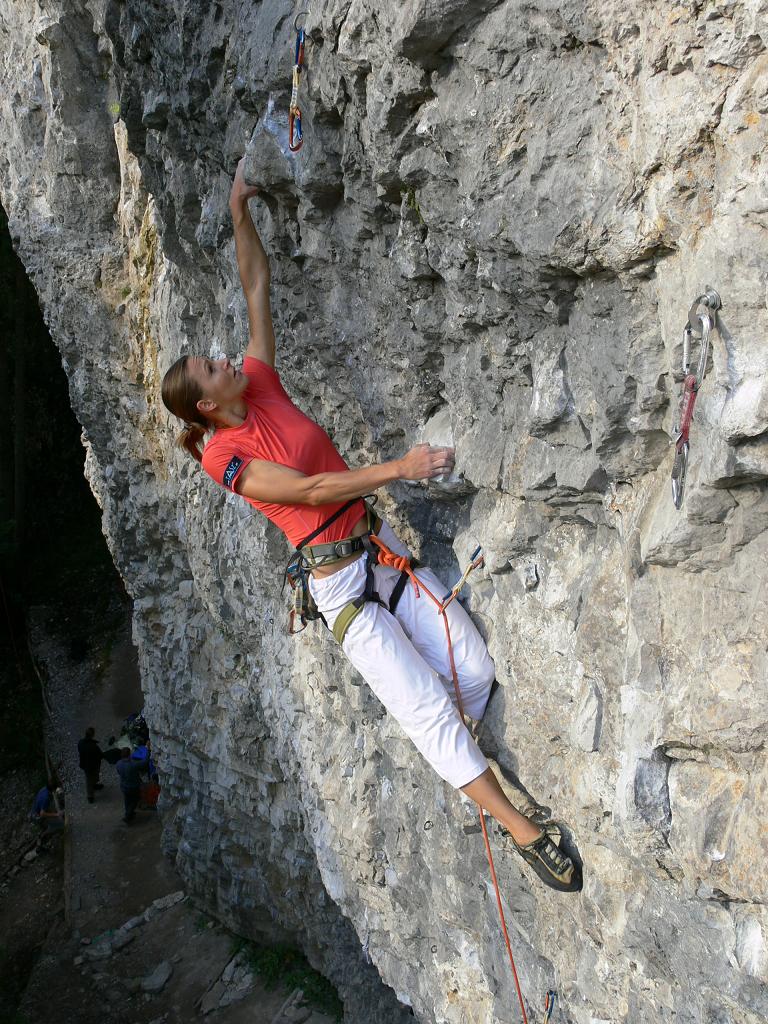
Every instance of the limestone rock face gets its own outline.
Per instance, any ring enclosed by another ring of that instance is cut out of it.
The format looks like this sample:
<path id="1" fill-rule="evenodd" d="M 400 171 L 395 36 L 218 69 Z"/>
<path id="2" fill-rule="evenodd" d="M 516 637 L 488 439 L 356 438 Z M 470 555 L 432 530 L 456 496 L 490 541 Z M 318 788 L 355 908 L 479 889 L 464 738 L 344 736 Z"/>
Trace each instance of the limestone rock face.
<path id="1" fill-rule="evenodd" d="M 317 0 L 312 4 L 301 93 L 305 145 L 296 157 L 286 150 L 294 8 L 284 0 L 247 4 L 0 0 L 0 197 L 63 359 L 88 452 L 87 469 L 115 560 L 133 597 L 149 718 L 160 749 L 166 843 L 191 891 L 245 934 L 267 907 L 277 929 L 301 933 L 310 958 L 340 986 L 349 1020 L 393 1022 L 409 1016 L 379 978 L 424 1022 L 506 1022 L 518 1019 L 480 838 L 469 805 L 431 772 L 319 627 L 288 639 L 280 587 L 286 543 L 238 497 L 219 490 L 173 442 L 177 428 L 160 404 L 160 376 L 180 353 L 239 354 L 248 334 L 226 201 L 236 161 L 246 149 L 248 177 L 264 188 L 252 211 L 271 258 L 280 372 L 291 394 L 324 425 L 352 466 L 394 457 L 423 437 L 452 436 L 458 450 L 457 475 L 445 484 L 391 486 L 379 506 L 417 553 L 453 582 L 470 551 L 482 543 L 487 565 L 466 591 L 496 663 L 501 688 L 488 713 L 489 752 L 565 824 L 585 865 L 581 896 L 553 896 L 503 851 L 496 858 L 524 995 L 538 1014 L 547 988 L 557 988 L 567 1021 L 756 1023 L 768 1017 L 766 591 L 768 424 L 766 117 L 768 113 L 768 6 L 764 0 L 702 0 L 629 5 L 612 0 L 461 0 L 376 4 L 368 0 Z M 691 302 L 709 283 L 724 299 L 707 376 L 697 398 L 685 505 L 675 511 L 668 485 L 680 389 L 681 336 Z"/>

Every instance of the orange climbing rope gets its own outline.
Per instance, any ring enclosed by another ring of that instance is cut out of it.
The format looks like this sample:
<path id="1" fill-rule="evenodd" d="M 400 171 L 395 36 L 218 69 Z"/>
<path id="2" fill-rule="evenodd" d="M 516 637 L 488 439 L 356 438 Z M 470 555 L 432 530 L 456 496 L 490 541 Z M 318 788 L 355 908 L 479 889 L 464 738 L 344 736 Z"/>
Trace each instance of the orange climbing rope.
<path id="1" fill-rule="evenodd" d="M 408 558 L 394 553 L 384 544 L 376 534 L 372 533 L 369 540 L 379 549 L 378 559 L 380 563 L 407 574 L 413 586 L 417 598 L 424 592 L 436 605 L 438 613 L 442 617 L 445 628 L 452 676 L 459 712 L 463 719 L 464 713 L 453 649 L 450 628 L 446 613 L 447 608 L 457 596 L 470 573 L 483 562 L 482 556 L 478 557 L 480 549 L 475 552 L 467 569 L 458 583 L 442 601 L 435 596 L 423 582 L 417 578 Z M 528 1024 L 528 1020 L 515 963 L 507 927 L 485 819 L 485 810 L 480 806 L 479 815 L 491 877 L 493 882 L 500 920 L 522 1014 L 523 1024 Z"/>

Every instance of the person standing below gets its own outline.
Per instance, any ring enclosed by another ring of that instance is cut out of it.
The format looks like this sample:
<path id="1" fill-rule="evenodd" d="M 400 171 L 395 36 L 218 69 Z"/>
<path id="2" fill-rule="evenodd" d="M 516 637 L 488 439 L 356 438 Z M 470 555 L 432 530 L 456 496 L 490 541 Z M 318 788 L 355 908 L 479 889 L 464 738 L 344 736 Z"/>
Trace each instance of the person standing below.
<path id="1" fill-rule="evenodd" d="M 53 827 L 60 827 L 63 822 L 63 813 L 56 804 L 54 784 L 47 782 L 36 794 L 31 817 L 41 824 L 49 824 Z"/>
<path id="2" fill-rule="evenodd" d="M 94 804 L 95 790 L 103 789 L 103 784 L 99 783 L 99 778 L 102 755 L 101 749 L 95 738 L 95 728 L 91 726 L 86 729 L 85 736 L 78 742 L 79 764 L 85 775 L 87 801 Z"/>
<path id="3" fill-rule="evenodd" d="M 49 780 L 36 794 L 32 812 L 30 816 L 40 828 L 41 832 L 39 843 L 39 849 L 47 849 L 50 837 L 64 827 L 64 813 L 57 804 L 55 787 Z"/>
<path id="4" fill-rule="evenodd" d="M 124 800 L 124 815 L 123 820 L 127 825 L 134 819 L 136 808 L 139 802 L 141 779 L 141 772 L 146 763 L 132 760 L 130 747 L 123 747 L 121 751 L 122 756 L 115 766 L 120 778 L 120 786 Z"/>

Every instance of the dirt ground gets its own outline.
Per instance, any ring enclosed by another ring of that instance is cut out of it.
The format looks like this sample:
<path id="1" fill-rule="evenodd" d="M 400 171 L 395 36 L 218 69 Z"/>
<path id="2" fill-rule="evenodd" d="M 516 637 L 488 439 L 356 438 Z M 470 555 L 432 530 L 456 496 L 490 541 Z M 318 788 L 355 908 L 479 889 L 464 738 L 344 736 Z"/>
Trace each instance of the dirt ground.
<path id="1" fill-rule="evenodd" d="M 100 789 L 93 804 L 86 802 L 83 774 L 78 767 L 76 742 L 92 724 L 103 747 L 129 713 L 141 709 L 142 697 L 127 615 L 110 643 L 74 662 L 58 642 L 54 625 L 42 609 L 33 619 L 33 646 L 46 686 L 50 714 L 45 742 L 61 778 L 66 800 L 66 827 L 39 851 L 40 831 L 26 816 L 41 779 L 28 770 L 5 778 L 0 793 L 2 848 L 0 855 L 0 1024 L 41 1024 L 55 1018 L 58 1024 L 97 1024 L 107 1017 L 112 1024 L 180 1024 L 203 1019 L 220 1024 L 285 1024 L 307 1021 L 311 1024 L 330 1024 L 332 1018 L 304 1006 L 300 992 L 277 988 L 268 992 L 255 976 L 235 936 L 200 912 L 184 895 L 179 878 L 160 850 L 161 824 L 154 809 L 140 809 L 130 826 L 122 822 L 123 806 L 115 769 L 103 762 Z"/>

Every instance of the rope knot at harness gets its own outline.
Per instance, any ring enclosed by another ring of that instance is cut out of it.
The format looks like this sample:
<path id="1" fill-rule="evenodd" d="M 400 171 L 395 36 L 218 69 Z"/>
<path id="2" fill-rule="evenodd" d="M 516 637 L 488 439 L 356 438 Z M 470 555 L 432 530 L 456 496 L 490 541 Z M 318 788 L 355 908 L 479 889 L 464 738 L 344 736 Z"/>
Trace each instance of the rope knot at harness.
<path id="1" fill-rule="evenodd" d="M 394 569 L 399 572 L 405 572 L 408 576 L 414 588 L 416 598 L 420 597 L 420 589 L 419 582 L 412 568 L 409 558 L 405 556 L 400 556 L 393 552 L 378 538 L 376 534 L 371 534 L 370 539 L 378 550 L 377 555 L 379 563 Z"/>

